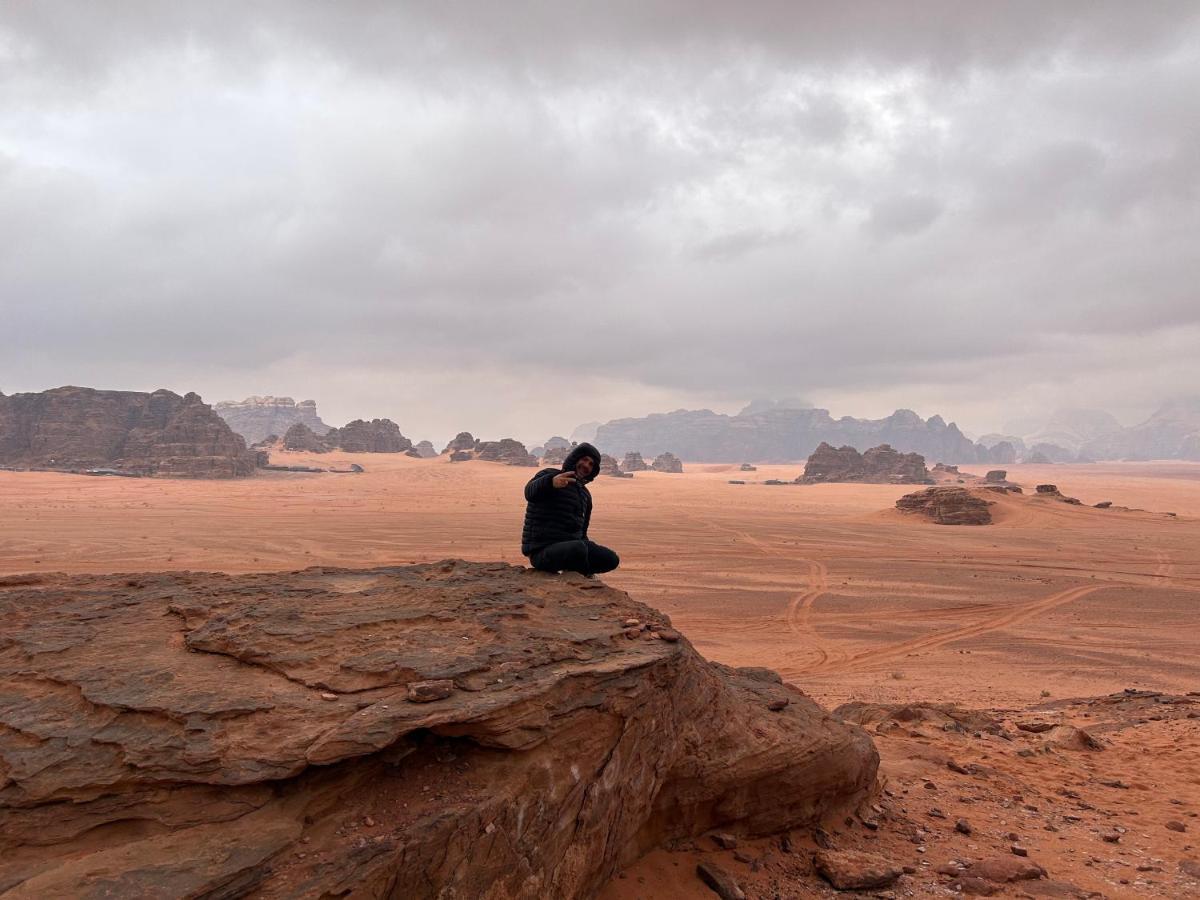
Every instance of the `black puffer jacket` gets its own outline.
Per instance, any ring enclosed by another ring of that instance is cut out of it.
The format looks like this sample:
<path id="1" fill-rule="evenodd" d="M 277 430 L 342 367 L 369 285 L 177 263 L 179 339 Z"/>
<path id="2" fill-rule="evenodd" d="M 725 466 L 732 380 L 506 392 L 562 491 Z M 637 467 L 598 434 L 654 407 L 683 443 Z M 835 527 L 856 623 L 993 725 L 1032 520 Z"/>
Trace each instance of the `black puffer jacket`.
<path id="1" fill-rule="evenodd" d="M 599 473 L 600 453 L 594 446 L 585 442 L 574 447 L 563 462 L 561 469 L 548 468 L 540 470 L 527 484 L 524 491 L 527 505 L 522 535 L 522 554 L 529 556 L 551 544 L 563 541 L 586 539 L 592 508 L 592 499 L 586 485 Z M 577 480 L 563 488 L 555 488 L 551 482 L 554 477 L 564 471 L 574 471 L 577 464 L 585 455 L 593 459 L 592 474 L 581 483 Z"/>

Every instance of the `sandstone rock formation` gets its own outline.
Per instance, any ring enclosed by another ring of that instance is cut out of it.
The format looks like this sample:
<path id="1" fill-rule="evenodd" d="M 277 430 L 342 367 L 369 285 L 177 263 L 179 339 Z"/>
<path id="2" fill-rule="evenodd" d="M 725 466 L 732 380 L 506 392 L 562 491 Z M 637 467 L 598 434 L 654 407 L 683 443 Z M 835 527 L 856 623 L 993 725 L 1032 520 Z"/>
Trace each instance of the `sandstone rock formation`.
<path id="1" fill-rule="evenodd" d="M 545 466 L 561 466 L 569 453 L 569 449 L 559 448 L 552 448 L 545 451 L 541 462 Z"/>
<path id="2" fill-rule="evenodd" d="M 827 716 L 803 694 L 766 670 L 730 668 L 704 661 L 661 614 L 596 581 L 494 564 L 447 562 L 420 566 L 243 575 L 172 573 L 108 576 L 19 576 L 0 580 L 0 614 L 7 625 L 0 646 L 0 892 L 14 898 L 81 896 L 262 897 L 587 897 L 630 860 L 654 846 L 721 828 L 747 837 L 812 823 L 838 803 L 857 804 L 874 779 L 879 758 L 864 731 Z"/>
<path id="3" fill-rule="evenodd" d="M 936 486 L 905 495 L 896 501 L 896 508 L 904 512 L 921 514 L 942 525 L 989 525 L 992 520 L 988 502 L 965 488 L 956 486 Z"/>
<path id="4" fill-rule="evenodd" d="M 107 391 L 68 386 L 37 393 L 0 394 L 0 465 L 69 471 L 106 468 L 127 474 L 184 477 L 236 477 L 254 473 L 255 454 L 247 450 L 245 442 L 195 393 L 181 396 L 165 389 L 153 392 Z"/>
<path id="5" fill-rule="evenodd" d="M 680 459 L 670 452 L 664 452 L 655 457 L 651 467 L 656 471 L 676 474 L 683 473 L 683 466 Z"/>
<path id="6" fill-rule="evenodd" d="M 837 448 L 822 442 L 808 459 L 803 475 L 796 479 L 797 483 L 807 484 L 841 482 L 871 483 L 924 484 L 932 482 L 923 457 L 916 453 L 902 454 L 885 444 L 872 448 L 861 454 L 853 447 L 845 446 Z"/>
<path id="7" fill-rule="evenodd" d="M 620 464 L 620 469 L 624 472 L 648 471 L 650 467 L 645 461 L 640 453 L 635 451 L 630 451 L 625 454 L 624 458 Z"/>
<path id="8" fill-rule="evenodd" d="M 478 442 L 470 432 L 460 432 L 442 451 L 443 454 L 459 451 L 475 451 Z"/>
<path id="9" fill-rule="evenodd" d="M 325 437 L 327 442 L 346 452 L 399 453 L 412 448 L 412 442 L 401 434 L 399 427 L 388 418 L 367 421 L 360 419 L 355 420 L 340 428 L 331 429 Z"/>
<path id="10" fill-rule="evenodd" d="M 600 474 L 609 475 L 620 474 L 620 467 L 618 461 L 610 455 L 601 453 Z"/>
<path id="11" fill-rule="evenodd" d="M 414 449 L 420 458 L 431 458 L 436 457 L 438 453 L 431 442 L 427 440 L 423 440 L 415 444 Z"/>
<path id="12" fill-rule="evenodd" d="M 252 396 L 240 401 L 219 401 L 212 407 L 229 425 L 234 432 L 240 434 L 248 444 L 258 443 L 271 434 L 282 435 L 294 424 L 302 423 L 319 436 L 325 434 L 330 428 L 318 417 L 315 400 L 305 400 L 298 403 L 290 397 Z"/>
<path id="13" fill-rule="evenodd" d="M 288 451 L 319 453 L 329 452 L 334 449 L 334 445 L 323 436 L 318 435 L 303 423 L 296 423 L 290 427 L 284 435 L 283 440 L 284 449 Z"/>
<path id="14" fill-rule="evenodd" d="M 1007 470 L 989 470 L 985 476 L 985 482 L 991 484 L 1003 484 L 1007 482 Z"/>
<path id="15" fill-rule="evenodd" d="M 511 438 L 505 438 L 498 441 L 489 441 L 479 442 L 475 458 L 483 461 L 504 463 L 508 465 L 538 467 L 538 459 L 530 454 L 526 449 L 523 443 Z"/>

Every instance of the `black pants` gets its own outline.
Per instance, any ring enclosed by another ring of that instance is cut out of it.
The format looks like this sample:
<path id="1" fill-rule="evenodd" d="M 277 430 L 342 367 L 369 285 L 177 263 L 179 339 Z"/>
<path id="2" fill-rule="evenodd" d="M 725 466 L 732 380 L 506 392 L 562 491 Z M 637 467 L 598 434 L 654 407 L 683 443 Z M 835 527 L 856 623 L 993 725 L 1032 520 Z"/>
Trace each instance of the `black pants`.
<path id="1" fill-rule="evenodd" d="M 605 573 L 616 569 L 619 564 L 619 556 L 610 549 L 589 540 L 575 540 L 556 543 L 534 552 L 529 558 L 534 569 L 548 572 L 571 571 L 588 575 Z"/>

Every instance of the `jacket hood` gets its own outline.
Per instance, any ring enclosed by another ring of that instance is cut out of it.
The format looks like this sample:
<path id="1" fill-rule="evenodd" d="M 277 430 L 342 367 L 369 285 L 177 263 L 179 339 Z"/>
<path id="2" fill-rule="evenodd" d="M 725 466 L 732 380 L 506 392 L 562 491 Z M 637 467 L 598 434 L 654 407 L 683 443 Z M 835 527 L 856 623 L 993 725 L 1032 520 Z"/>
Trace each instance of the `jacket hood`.
<path id="1" fill-rule="evenodd" d="M 591 457 L 594 463 L 591 475 L 584 480 L 584 484 L 592 481 L 599 473 L 601 461 L 601 454 L 591 443 L 583 442 L 574 447 L 567 455 L 562 465 L 562 471 L 574 471 L 576 465 L 585 456 Z"/>

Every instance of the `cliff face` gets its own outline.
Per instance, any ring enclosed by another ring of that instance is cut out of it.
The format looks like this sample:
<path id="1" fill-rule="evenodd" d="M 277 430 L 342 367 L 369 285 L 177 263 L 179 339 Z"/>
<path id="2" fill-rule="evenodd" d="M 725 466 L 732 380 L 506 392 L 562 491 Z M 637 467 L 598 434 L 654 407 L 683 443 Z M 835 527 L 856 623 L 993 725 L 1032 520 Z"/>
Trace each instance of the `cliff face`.
<path id="1" fill-rule="evenodd" d="M 195 392 L 182 397 L 165 389 L 151 393 L 97 390 L 71 386 L 35 393 L 0 396 L 0 464 L 62 470 L 110 468 L 135 474 L 186 477 L 233 477 L 252 474 L 256 456 L 247 450 L 245 443 Z"/>
<path id="2" fill-rule="evenodd" d="M 880 421 L 845 417 L 836 420 L 824 409 L 766 408 L 750 407 L 733 417 L 706 410 L 673 412 L 636 419 L 618 419 L 598 427 L 595 443 L 606 453 L 620 456 L 634 449 L 651 456 L 670 451 L 687 460 L 700 462 L 791 461 L 807 458 L 821 442 L 862 447 L 888 444 L 903 452 L 917 452 L 928 458 L 950 463 L 992 462 L 990 450 L 967 439 L 956 426 L 935 415 L 926 420 L 909 410 L 899 410 Z"/>
<path id="3" fill-rule="evenodd" d="M 756 835 L 810 822 L 843 802 L 857 802 L 874 781 L 878 757 L 866 733 L 830 718 L 799 691 L 765 670 L 737 670 L 705 662 L 659 613 L 598 582 L 493 564 L 448 561 L 434 565 L 235 576 L 190 573 L 107 576 L 21 576 L 0 580 L 0 613 L 7 625 L 0 646 L 0 892 L 14 898 L 101 894 L 116 896 L 256 896 L 589 897 L 622 865 L 657 844 L 717 827 Z"/>
<path id="4" fill-rule="evenodd" d="M 318 435 L 324 435 L 330 428 L 318 417 L 315 400 L 295 401 L 292 397 L 252 396 L 242 401 L 222 401 L 214 404 L 213 408 L 236 434 L 240 434 L 249 445 L 260 442 L 270 435 L 284 435 L 294 424 L 302 424 Z"/>

